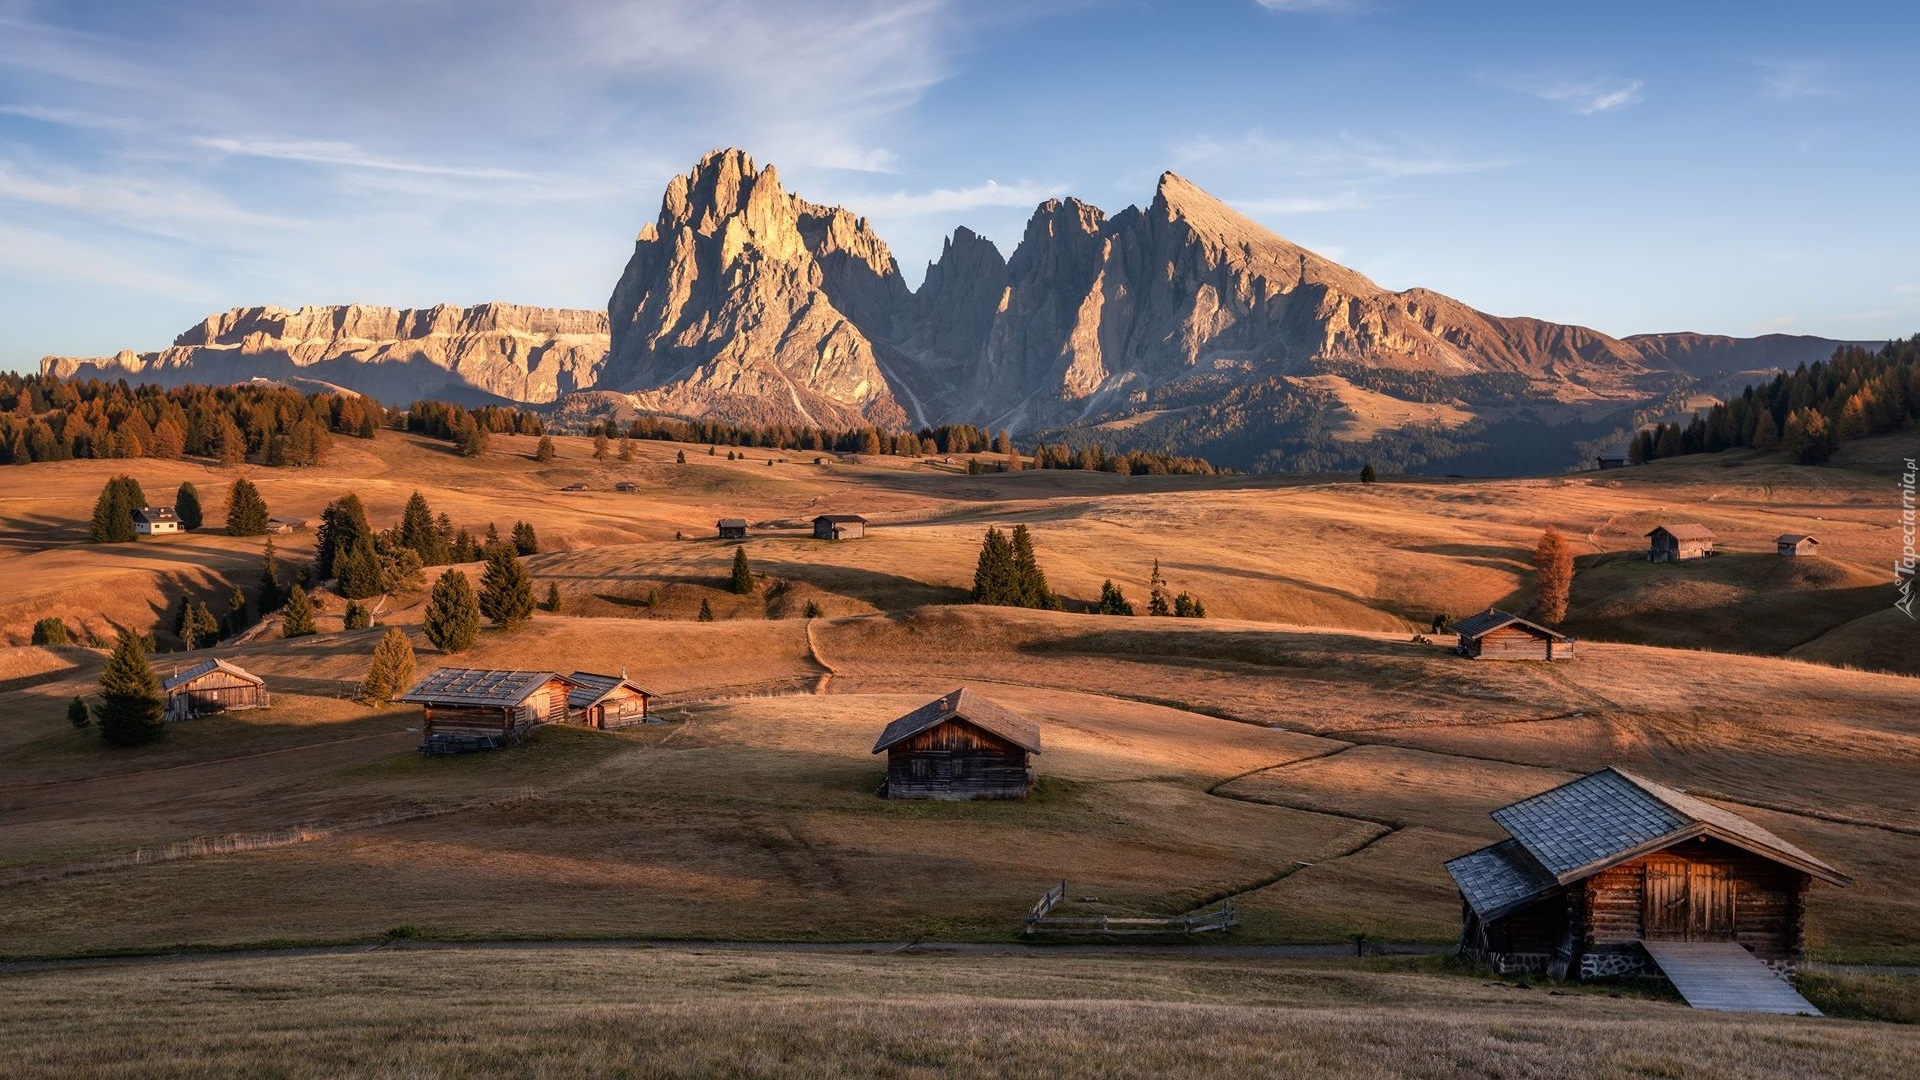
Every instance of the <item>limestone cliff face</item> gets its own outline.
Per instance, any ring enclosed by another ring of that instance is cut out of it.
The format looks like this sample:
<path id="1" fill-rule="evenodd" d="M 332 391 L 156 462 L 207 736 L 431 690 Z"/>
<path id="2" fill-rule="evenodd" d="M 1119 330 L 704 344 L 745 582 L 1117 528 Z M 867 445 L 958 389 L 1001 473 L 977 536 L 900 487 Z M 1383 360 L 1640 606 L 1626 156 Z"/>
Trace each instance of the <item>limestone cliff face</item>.
<path id="1" fill-rule="evenodd" d="M 886 248 L 865 223 L 842 210 L 814 206 L 784 192 L 773 167 L 757 171 L 747 154 L 730 150 L 710 152 L 693 170 L 670 181 L 657 220 L 644 228 L 610 300 L 611 346 L 601 387 L 629 392 L 639 408 L 746 422 L 847 426 L 861 424 L 904 425 L 908 420 L 883 375 L 871 336 L 885 336 L 911 298 Z"/>
<path id="2" fill-rule="evenodd" d="M 163 384 L 242 382 L 252 378 L 307 378 L 331 383 L 395 405 L 430 396 L 462 401 L 493 399 L 544 403 L 596 383 L 608 343 L 607 317 L 599 311 L 538 308 L 496 303 L 464 308 L 444 305 L 420 310 L 353 305 L 299 308 L 240 308 L 214 315 L 178 336 L 170 348 L 148 353 L 123 352 L 111 358 L 44 358 L 41 370 L 59 376 L 119 378 Z"/>

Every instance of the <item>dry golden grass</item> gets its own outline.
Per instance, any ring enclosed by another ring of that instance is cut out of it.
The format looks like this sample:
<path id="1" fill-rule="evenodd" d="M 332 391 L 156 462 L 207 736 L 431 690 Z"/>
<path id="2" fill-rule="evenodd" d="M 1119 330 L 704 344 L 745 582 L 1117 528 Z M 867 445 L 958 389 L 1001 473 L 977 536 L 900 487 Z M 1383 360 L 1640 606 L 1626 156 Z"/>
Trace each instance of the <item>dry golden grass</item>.
<path id="1" fill-rule="evenodd" d="M 675 948 L 517 951 L 407 951 L 309 957 L 239 958 L 0 974 L 0 1023 L 7 1027 L 9 1076 L 91 1078 L 235 1075 L 394 1077 L 440 1076 L 823 1077 L 1322 1077 L 1395 1078 L 1706 1077 L 1722 1080 L 1787 1076 L 1906 1077 L 1920 1069 L 1920 1035 L 1914 1028 L 1843 1021 L 1691 1013 L 1678 1004 L 1418 972 L 1400 964 L 1130 957 L 776 954 Z"/>

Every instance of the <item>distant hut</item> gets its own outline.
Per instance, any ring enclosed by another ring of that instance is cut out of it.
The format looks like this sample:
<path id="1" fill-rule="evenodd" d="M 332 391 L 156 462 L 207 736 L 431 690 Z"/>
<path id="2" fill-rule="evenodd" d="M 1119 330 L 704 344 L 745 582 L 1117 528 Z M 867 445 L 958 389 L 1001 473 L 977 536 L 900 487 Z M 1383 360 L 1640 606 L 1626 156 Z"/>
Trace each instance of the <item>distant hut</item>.
<path id="1" fill-rule="evenodd" d="M 1692 523 L 1655 527 L 1646 535 L 1650 542 L 1648 557 L 1650 562 L 1676 562 L 1714 555 L 1714 533 L 1704 525 Z"/>
<path id="2" fill-rule="evenodd" d="M 559 490 L 566 492 L 583 492 L 589 489 L 584 482 L 576 482 L 565 486 Z"/>
<path id="3" fill-rule="evenodd" d="M 575 685 L 570 678 L 548 671 L 447 668 L 435 669 L 394 700 L 423 706 L 421 753 L 432 754 L 499 748 L 519 739 L 537 724 L 566 721 L 570 694 Z"/>
<path id="4" fill-rule="evenodd" d="M 958 800 L 1026 798 L 1035 777 L 1030 758 L 1041 751 L 1040 730 L 1036 723 L 964 687 L 892 721 L 881 734 L 871 753 L 889 755 L 884 794 L 887 798 Z"/>
<path id="5" fill-rule="evenodd" d="M 1597 468 L 1602 471 L 1626 467 L 1630 462 L 1629 455 L 1623 450 L 1614 450 L 1597 455 L 1596 460 Z"/>
<path id="6" fill-rule="evenodd" d="M 278 517 L 269 518 L 268 531 L 275 534 L 286 534 L 307 529 L 308 525 L 307 519 Z"/>
<path id="7" fill-rule="evenodd" d="M 648 705 L 653 693 L 628 680 L 624 670 L 618 676 L 575 671 L 568 678 L 575 684 L 566 697 L 569 722 L 599 729 L 612 729 L 651 722 Z"/>
<path id="8" fill-rule="evenodd" d="M 1831 867 L 1748 820 L 1677 790 L 1610 767 L 1495 811 L 1491 815 L 1512 837 L 1445 863 L 1463 898 L 1461 951 L 1503 972 L 1531 971 L 1588 978 L 1644 972 L 1663 942 L 1736 942 L 1777 972 L 1789 973 L 1804 954 L 1805 893 L 1814 879 L 1845 887 L 1851 881 Z"/>
<path id="9" fill-rule="evenodd" d="M 727 518 L 719 520 L 716 524 L 719 538 L 724 540 L 737 539 L 746 539 L 748 530 L 748 522 L 742 518 Z"/>
<path id="10" fill-rule="evenodd" d="M 133 521 L 136 533 L 140 535 L 158 535 L 179 533 L 183 530 L 174 505 L 143 507 L 133 512 Z"/>
<path id="11" fill-rule="evenodd" d="M 628 480 L 622 480 L 615 483 L 614 488 L 616 492 L 629 493 L 638 492 L 639 486 L 636 482 Z"/>
<path id="12" fill-rule="evenodd" d="M 1811 556 L 1819 554 L 1816 549 L 1820 543 L 1813 535 L 1783 534 L 1776 539 L 1776 547 L 1778 555 L 1785 557 Z"/>
<path id="13" fill-rule="evenodd" d="M 815 539 L 838 540 L 862 539 L 868 520 L 858 515 L 822 515 L 813 519 L 813 535 Z"/>
<path id="14" fill-rule="evenodd" d="M 270 707 L 270 696 L 263 679 L 227 661 L 211 658 L 195 664 L 164 680 L 163 689 L 166 701 L 165 720 L 176 721 L 228 711 Z"/>
<path id="15" fill-rule="evenodd" d="M 1574 638 L 1496 608 L 1489 608 L 1486 612 L 1460 620 L 1451 627 L 1459 636 L 1457 650 L 1461 655 L 1476 659 L 1569 660 L 1575 656 Z"/>

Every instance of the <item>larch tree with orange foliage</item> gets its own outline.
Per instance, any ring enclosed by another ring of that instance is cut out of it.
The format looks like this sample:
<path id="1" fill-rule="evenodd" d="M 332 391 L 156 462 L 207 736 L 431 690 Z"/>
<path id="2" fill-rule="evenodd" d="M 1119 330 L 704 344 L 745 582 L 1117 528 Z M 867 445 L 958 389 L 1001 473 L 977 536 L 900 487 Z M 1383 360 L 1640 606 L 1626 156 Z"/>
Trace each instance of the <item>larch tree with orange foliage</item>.
<path id="1" fill-rule="evenodd" d="M 1560 623 L 1566 616 L 1574 570 L 1572 554 L 1562 533 L 1556 527 L 1548 526 L 1541 535 L 1534 552 L 1534 561 L 1538 576 L 1538 612 L 1543 620 L 1550 623 Z"/>

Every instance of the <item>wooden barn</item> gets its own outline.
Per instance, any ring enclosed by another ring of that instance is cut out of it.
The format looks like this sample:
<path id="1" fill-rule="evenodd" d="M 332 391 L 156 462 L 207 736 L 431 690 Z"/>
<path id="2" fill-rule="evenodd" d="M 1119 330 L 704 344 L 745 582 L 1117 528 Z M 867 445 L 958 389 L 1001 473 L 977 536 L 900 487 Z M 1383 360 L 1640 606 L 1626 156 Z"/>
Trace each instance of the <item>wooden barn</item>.
<path id="1" fill-rule="evenodd" d="M 418 704 L 423 708 L 421 752 L 429 754 L 500 748 L 522 737 L 537 724 L 567 721 L 570 692 L 576 687 L 570 678 L 548 671 L 441 668 L 431 672 L 394 700 Z"/>
<path id="2" fill-rule="evenodd" d="M 1575 639 L 1549 628 L 1495 608 L 1489 608 L 1486 612 L 1457 621 L 1451 628 L 1459 635 L 1457 650 L 1463 656 L 1479 659 L 1570 660 L 1575 656 Z"/>
<path id="3" fill-rule="evenodd" d="M 1650 562 L 1676 562 L 1714 555 L 1715 534 L 1705 526 L 1694 522 L 1653 528 L 1646 536 L 1650 540 L 1648 558 Z"/>
<path id="4" fill-rule="evenodd" d="M 224 660 L 208 659 L 176 673 L 162 682 L 166 705 L 165 720 L 176 721 L 228 711 L 270 707 L 270 695 L 262 678 Z"/>
<path id="5" fill-rule="evenodd" d="M 1623 450 L 1617 450 L 1597 455 L 1595 464 L 1600 471 L 1623 468 L 1630 464 L 1630 456 Z"/>
<path id="6" fill-rule="evenodd" d="M 615 483 L 614 488 L 615 492 L 628 493 L 635 493 L 639 491 L 639 486 L 637 482 L 628 480 L 622 480 Z"/>
<path id="7" fill-rule="evenodd" d="M 654 695 L 649 691 L 630 681 L 624 671 L 617 676 L 575 671 L 568 678 L 575 684 L 566 697 L 569 722 L 599 729 L 612 729 L 651 722 L 647 704 Z"/>
<path id="8" fill-rule="evenodd" d="M 1778 555 L 1785 557 L 1813 556 L 1818 554 L 1817 548 L 1820 543 L 1813 535 L 1783 534 L 1776 539 L 1776 547 Z"/>
<path id="9" fill-rule="evenodd" d="M 1035 777 L 1030 757 L 1041 752 L 1040 731 L 1036 723 L 964 687 L 892 721 L 881 734 L 871 753 L 888 755 L 887 779 L 882 792 L 887 798 L 961 800 L 1026 798 Z"/>
<path id="10" fill-rule="evenodd" d="M 863 538 L 868 519 L 857 515 L 822 515 L 813 519 L 813 535 L 815 539 L 844 540 Z"/>
<path id="11" fill-rule="evenodd" d="M 719 520 L 716 524 L 719 538 L 723 540 L 746 539 L 748 532 L 748 522 L 742 518 L 728 518 Z"/>
<path id="12" fill-rule="evenodd" d="M 174 506 L 151 506 L 134 510 L 132 517 L 136 533 L 140 535 L 158 535 L 178 533 L 183 531 L 181 523 Z"/>
<path id="13" fill-rule="evenodd" d="M 1805 893 L 1814 879 L 1842 886 L 1851 884 L 1840 872 L 1748 820 L 1685 793 L 1610 767 L 1495 811 L 1491 815 L 1511 837 L 1445 863 L 1463 898 L 1461 950 L 1502 972 L 1532 971 L 1581 979 L 1647 972 L 1666 942 L 1735 943 L 1748 954 L 1731 953 L 1736 963 L 1751 964 L 1750 955 L 1780 974 L 1790 974 L 1804 952 Z"/>

